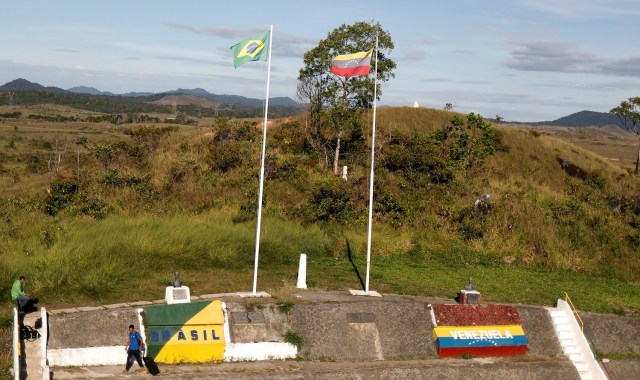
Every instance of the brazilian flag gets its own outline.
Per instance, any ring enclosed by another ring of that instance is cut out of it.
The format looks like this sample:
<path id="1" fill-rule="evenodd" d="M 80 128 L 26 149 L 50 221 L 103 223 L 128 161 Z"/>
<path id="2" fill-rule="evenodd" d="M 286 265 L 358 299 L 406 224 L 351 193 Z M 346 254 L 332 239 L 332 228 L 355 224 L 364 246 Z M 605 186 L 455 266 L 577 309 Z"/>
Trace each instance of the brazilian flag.
<path id="1" fill-rule="evenodd" d="M 148 356 L 154 357 L 155 361 L 161 363 L 188 363 L 221 362 L 224 358 L 225 341 L 224 332 L 224 314 L 221 301 L 216 301 L 161 305 L 155 305 L 143 307 L 145 331 Z"/>
<path id="2" fill-rule="evenodd" d="M 266 61 L 268 56 L 270 31 L 266 31 L 260 35 L 248 38 L 230 47 L 233 53 L 234 59 L 234 67 L 236 68 L 245 63 L 251 61 L 260 61 L 258 60 Z"/>

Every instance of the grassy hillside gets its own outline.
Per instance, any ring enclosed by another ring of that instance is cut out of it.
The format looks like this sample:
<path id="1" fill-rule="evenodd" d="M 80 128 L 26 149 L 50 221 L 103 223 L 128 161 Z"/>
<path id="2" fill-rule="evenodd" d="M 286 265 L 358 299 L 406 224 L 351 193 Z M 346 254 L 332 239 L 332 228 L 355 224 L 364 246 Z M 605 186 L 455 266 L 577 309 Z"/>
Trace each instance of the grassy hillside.
<path id="1" fill-rule="evenodd" d="M 379 291 L 454 297 L 469 276 L 474 278 L 485 301 L 551 304 L 567 290 L 580 309 L 634 314 L 640 310 L 640 277 L 638 179 L 601 157 L 549 135 L 518 128 L 494 126 L 463 115 L 430 109 L 387 108 L 378 110 L 371 288 Z M 194 294 L 250 290 L 252 281 L 261 131 L 250 120 L 204 119 L 196 126 L 43 121 L 19 117 L 0 120 L 0 214 L 4 226 L 0 231 L 0 286 L 6 303 L 12 280 L 24 272 L 31 288 L 49 307 L 160 298 L 177 269 Z M 305 116 L 275 123 L 268 129 L 265 192 L 258 287 L 276 294 L 285 293 L 295 284 L 298 255 L 304 251 L 309 256 L 308 286 L 331 289 L 360 288 L 365 269 L 370 150 L 367 138 L 372 114 L 362 114 L 363 127 L 342 138 L 340 164 L 350 168 L 347 182 L 332 174 L 331 165 L 335 146 L 330 134 L 320 143 Z M 490 202 L 482 208 L 473 205 L 484 194 L 490 194 Z M 0 114 L 14 112 L 16 108 L 0 107 Z M 47 114 L 45 107 L 29 112 Z"/>

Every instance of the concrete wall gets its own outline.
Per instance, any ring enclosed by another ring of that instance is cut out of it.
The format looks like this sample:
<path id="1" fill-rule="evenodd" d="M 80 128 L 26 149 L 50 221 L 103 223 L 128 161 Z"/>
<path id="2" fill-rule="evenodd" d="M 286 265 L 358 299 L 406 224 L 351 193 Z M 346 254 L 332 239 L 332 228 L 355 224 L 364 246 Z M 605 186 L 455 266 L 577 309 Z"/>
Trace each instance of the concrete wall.
<path id="1" fill-rule="evenodd" d="M 367 301 L 353 302 L 332 302 L 308 304 L 296 304 L 290 314 L 292 331 L 300 335 L 304 341 L 300 351 L 302 355 L 308 355 L 313 358 L 333 360 L 380 360 L 398 358 L 436 358 L 436 353 L 432 337 L 432 324 L 426 303 L 412 301 L 398 302 L 379 301 L 368 299 Z"/>
<path id="2" fill-rule="evenodd" d="M 407 368 L 388 368 L 340 370 L 315 371 L 312 378 L 387 378 L 392 379 L 427 377 L 446 379 L 469 378 L 494 380 L 511 378 L 538 379 L 556 378 L 577 379 L 575 368 L 563 355 L 547 310 L 541 307 L 517 306 L 528 341 L 528 352 L 526 358 L 446 361 L 442 359 L 425 361 L 437 364 L 414 367 L 406 359 L 437 359 L 432 333 L 433 326 L 426 301 L 395 296 L 381 298 L 344 296 L 333 302 L 330 293 L 324 300 L 302 300 L 294 305 L 288 314 L 282 314 L 274 304 L 250 304 L 238 299 L 226 302 L 228 345 L 224 356 L 232 361 L 259 360 L 296 356 L 296 349 L 284 341 L 283 335 L 289 331 L 298 335 L 304 340 L 298 354 L 309 359 L 379 363 L 383 360 L 399 360 L 407 362 Z M 136 307 L 123 308 L 50 315 L 49 356 L 55 366 L 68 365 L 66 359 L 86 361 L 86 365 L 93 365 L 90 359 L 95 356 L 118 365 L 124 363 L 128 324 L 139 325 Z M 640 320 L 612 315 L 584 313 L 585 327 L 600 352 L 631 355 L 640 353 Z M 627 359 L 608 362 L 607 368 L 614 379 L 635 379 L 640 370 L 640 360 Z M 262 377 L 285 378 L 290 374 L 278 373 L 267 373 Z"/>
<path id="3" fill-rule="evenodd" d="M 640 378 L 640 359 L 636 359 L 640 353 L 640 318 L 631 318 L 608 314 L 590 313 L 579 313 L 584 323 L 584 329 L 591 341 L 597 352 L 604 356 L 612 356 L 616 357 L 633 356 L 633 358 L 611 360 L 610 362 L 604 364 L 611 378 L 617 380 L 635 380 Z"/>

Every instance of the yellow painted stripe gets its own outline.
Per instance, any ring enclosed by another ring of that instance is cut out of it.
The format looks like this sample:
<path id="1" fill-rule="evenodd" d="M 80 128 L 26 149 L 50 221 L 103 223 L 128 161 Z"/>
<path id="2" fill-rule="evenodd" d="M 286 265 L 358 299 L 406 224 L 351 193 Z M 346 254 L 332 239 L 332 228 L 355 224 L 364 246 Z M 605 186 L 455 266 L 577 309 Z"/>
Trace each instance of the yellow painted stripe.
<path id="1" fill-rule="evenodd" d="M 164 345 L 156 357 L 156 362 L 167 363 L 188 363 L 221 362 L 224 358 L 224 351 L 226 344 L 224 336 L 224 315 L 220 301 L 214 301 L 194 316 L 183 325 L 182 331 L 185 339 L 180 339 L 180 335 L 176 334 L 167 342 Z M 191 333 L 192 330 L 196 330 L 198 336 L 198 340 L 193 340 Z M 215 330 L 215 334 L 219 339 L 213 341 L 212 330 Z M 205 341 L 203 330 L 207 331 L 207 338 Z M 214 324 L 212 321 L 219 322 Z"/>
<path id="2" fill-rule="evenodd" d="M 524 331 L 521 325 L 495 325 L 491 326 L 447 326 L 435 327 L 433 330 L 433 339 L 442 338 L 452 338 L 460 335 L 459 332 L 477 332 L 478 334 L 481 332 L 491 332 L 489 333 L 497 332 L 502 336 L 506 336 L 507 330 L 511 336 L 525 335 Z"/>
<path id="3" fill-rule="evenodd" d="M 372 54 L 373 49 L 370 49 L 372 50 L 362 52 L 352 53 L 354 54 L 339 55 L 333 58 L 333 60 L 342 60 L 361 59 L 366 58 Z"/>
<path id="4" fill-rule="evenodd" d="M 186 322 L 185 325 L 191 325 L 220 324 L 220 325 L 224 324 L 224 313 L 222 309 L 221 301 L 217 300 L 212 302 Z"/>

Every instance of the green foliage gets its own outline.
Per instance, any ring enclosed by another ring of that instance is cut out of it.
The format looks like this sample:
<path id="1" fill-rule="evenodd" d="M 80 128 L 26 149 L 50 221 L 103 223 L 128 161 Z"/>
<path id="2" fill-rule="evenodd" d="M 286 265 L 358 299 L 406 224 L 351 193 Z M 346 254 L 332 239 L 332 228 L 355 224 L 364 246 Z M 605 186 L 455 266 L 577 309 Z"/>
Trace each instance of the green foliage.
<path id="1" fill-rule="evenodd" d="M 69 178 L 59 178 L 52 181 L 50 188 L 50 194 L 45 203 L 45 211 L 50 215 L 56 215 L 75 199 L 74 197 L 78 191 L 79 186 L 75 179 Z"/>
<path id="2" fill-rule="evenodd" d="M 347 80 L 330 73 L 331 61 L 336 55 L 367 51 L 375 47 L 377 35 L 379 40 L 377 53 L 378 67 L 377 77 L 378 85 L 394 77 L 395 62 L 387 57 L 394 47 L 390 34 L 382 28 L 379 22 L 357 22 L 351 25 L 343 24 L 329 33 L 326 39 L 321 40 L 317 46 L 304 54 L 304 67 L 300 69 L 299 81 L 309 83 L 312 79 L 315 85 L 321 86 L 318 93 L 321 98 L 332 104 L 337 104 L 341 99 L 346 99 L 352 108 L 368 108 L 373 104 L 374 84 L 374 78 L 367 76 L 354 77 Z M 377 92 L 378 96 L 382 95 L 379 87 Z M 306 102 L 313 99 L 302 99 Z M 375 62 L 375 57 L 371 63 Z"/>
<path id="3" fill-rule="evenodd" d="M 350 196 L 350 191 L 348 183 L 337 178 L 331 178 L 315 183 L 311 189 L 311 193 L 308 202 L 303 211 L 304 216 L 308 222 L 335 222 L 341 224 L 345 224 L 353 220 L 356 214 L 354 205 Z"/>
<path id="4" fill-rule="evenodd" d="M 249 221 L 255 219 L 257 215 L 258 199 L 258 192 L 252 188 L 245 193 L 245 200 L 240 206 L 237 214 L 233 216 L 232 221 L 235 223 L 240 223 Z M 263 196 L 263 208 L 266 201 L 264 194 Z"/>
<path id="5" fill-rule="evenodd" d="M 152 152 L 156 150 L 160 141 L 168 136 L 177 130 L 177 127 L 163 127 L 144 126 L 125 130 L 124 134 L 129 136 L 139 145 L 149 152 Z"/>
<path id="6" fill-rule="evenodd" d="M 303 343 L 303 339 L 300 335 L 296 333 L 291 331 L 287 331 L 283 336 L 285 342 L 293 345 L 294 346 L 298 349 L 302 348 Z"/>
<path id="7" fill-rule="evenodd" d="M 482 116 L 471 113 L 466 116 L 466 122 L 460 115 L 455 115 L 452 120 L 450 125 L 446 125 L 442 127 L 433 134 L 434 139 L 445 146 L 448 151 L 448 155 L 453 164 L 457 165 L 465 169 L 481 166 L 486 158 L 496 153 L 500 141 L 491 124 L 483 119 Z"/>
<path id="8" fill-rule="evenodd" d="M 95 145 L 91 148 L 91 152 L 95 159 L 99 161 L 103 166 L 105 170 L 109 170 L 111 165 L 115 161 L 117 152 L 112 144 L 104 143 L 100 143 Z"/>
<path id="9" fill-rule="evenodd" d="M 292 302 L 288 301 L 284 301 L 282 302 L 278 302 L 276 305 L 279 312 L 283 314 L 289 314 L 293 308 L 294 306 L 294 304 Z"/>
<path id="10" fill-rule="evenodd" d="M 392 226 L 397 227 L 402 226 L 406 216 L 406 210 L 394 195 L 388 192 L 384 192 L 379 196 L 374 198 L 374 212 L 381 217 L 380 218 L 389 222 Z"/>
<path id="11" fill-rule="evenodd" d="M 119 283 L 128 275 L 136 275 L 136 269 L 131 267 L 126 270 L 123 262 L 113 262 L 113 263 L 94 268 L 87 268 L 89 273 L 85 273 L 79 285 L 79 290 L 85 295 L 93 299 L 102 299 L 116 289 L 118 283 Z"/>
<path id="12" fill-rule="evenodd" d="M 631 97 L 626 100 L 621 101 L 620 105 L 610 110 L 609 112 L 615 114 L 619 118 L 625 129 L 636 134 L 640 134 L 640 132 L 637 128 L 640 124 L 640 97 Z M 637 168 L 636 173 L 637 175 Z"/>
<path id="13" fill-rule="evenodd" d="M 449 163 L 445 158 L 446 152 L 437 139 L 433 139 L 429 135 L 422 133 L 415 133 L 411 136 L 405 136 L 397 131 L 391 135 L 389 143 L 384 146 L 382 153 L 382 162 L 385 168 L 392 171 L 399 171 L 409 178 L 416 180 L 423 177 L 427 177 L 431 183 L 449 183 L 453 178 L 453 170 Z"/>
<path id="14" fill-rule="evenodd" d="M 467 206 L 460 210 L 453 220 L 459 225 L 458 230 L 464 239 L 468 241 L 482 238 L 484 235 L 484 229 L 483 225 L 484 219 L 480 213 L 472 206 Z"/>
<path id="15" fill-rule="evenodd" d="M 0 118 L 19 118 L 23 115 L 22 114 L 21 112 L 7 112 L 5 113 L 0 113 Z"/>
<path id="16" fill-rule="evenodd" d="M 326 39 L 320 41 L 317 47 L 304 54 L 304 67 L 300 69 L 297 90 L 298 96 L 303 103 L 309 104 L 310 126 L 308 133 L 308 141 L 313 149 L 320 150 L 326 147 L 328 141 L 336 140 L 336 144 L 331 147 L 338 150 L 337 141 L 340 137 L 347 139 L 350 131 L 359 128 L 352 115 L 353 110 L 371 107 L 373 103 L 375 82 L 373 78 L 366 76 L 343 78 L 330 73 L 331 61 L 337 55 L 371 50 L 376 45 L 376 35 L 379 39 L 377 54 L 378 69 L 377 74 L 378 85 L 377 92 L 378 99 L 382 94 L 380 85 L 395 76 L 394 71 L 397 64 L 387 56 L 394 47 L 390 34 L 382 28 L 379 22 L 357 22 L 351 25 L 344 24 L 330 32 Z M 338 164 L 334 161 L 334 168 Z"/>
<path id="17" fill-rule="evenodd" d="M 139 177 L 134 175 L 130 173 L 124 173 L 118 170 L 114 169 L 107 169 L 97 180 L 98 183 L 117 187 L 125 187 L 138 185 L 143 184 L 148 184 L 150 179 L 148 175 L 143 177 Z"/>
<path id="18" fill-rule="evenodd" d="M 298 121 L 294 122 L 288 122 L 283 124 L 271 132 L 272 145 L 273 144 L 278 147 L 278 149 L 284 153 L 289 154 L 299 155 L 312 152 L 312 148 L 310 142 L 307 137 L 305 132 Z"/>
<path id="19" fill-rule="evenodd" d="M 570 288 L 581 293 L 587 308 L 615 312 L 623 307 L 637 308 L 637 292 L 628 281 L 637 281 L 640 265 L 640 199 L 637 195 L 638 179 L 585 151 L 545 133 L 535 136 L 519 128 L 487 125 L 481 118 L 429 109 L 379 108 L 374 197 L 373 251 L 376 289 L 411 294 L 430 294 L 447 297 L 471 276 L 482 278 L 487 299 L 548 304 L 550 295 Z M 214 136 L 202 129 L 182 127 L 154 141 L 122 134 L 122 129 L 84 123 L 43 122 L 19 124 L 19 134 L 11 128 L 0 129 L 0 141 L 15 141 L 15 148 L 1 151 L 0 241 L 3 262 L 30 270 L 38 292 L 59 303 L 92 301 L 92 295 L 115 301 L 131 297 L 130 288 L 151 298 L 165 288 L 160 280 L 178 267 L 194 277 L 194 288 L 210 292 L 233 291 L 246 286 L 246 278 L 254 259 L 260 132 L 252 121 L 220 119 L 222 128 L 214 127 Z M 265 198 L 260 253 L 261 267 L 268 262 L 269 272 L 260 279 L 261 287 L 276 289 L 294 280 L 299 252 L 309 254 L 309 280 L 317 288 L 342 289 L 353 285 L 353 266 L 345 257 L 348 248 L 359 270 L 364 266 L 370 150 L 366 148 L 366 127 L 342 136 L 340 160 L 349 165 L 349 179 L 343 182 L 324 169 L 333 156 L 337 129 L 329 130 L 330 112 L 323 112 L 319 134 L 312 133 L 311 118 L 298 118 L 270 127 L 267 140 Z M 64 157 L 59 170 L 64 179 L 73 177 L 78 186 L 74 196 L 55 198 L 45 193 L 52 175 L 47 162 L 54 148 Z M 104 276 L 120 282 L 100 294 L 100 275 L 91 269 L 117 262 Z M 212 165 L 211 150 L 231 150 L 238 163 Z M 492 194 L 492 209 L 479 215 L 472 204 L 484 192 Z M 106 168 L 91 149 L 101 143 L 114 150 Z M 555 157 L 566 159 L 582 169 L 583 176 L 573 177 L 561 169 Z M 144 270 L 140 278 L 118 277 L 130 262 Z M 53 219 L 41 217 L 49 198 L 60 210 Z M 371 114 L 354 114 L 367 126 Z M 151 126 L 142 128 L 143 135 L 161 127 Z M 354 116 L 335 109 L 337 118 Z"/>
<path id="20" fill-rule="evenodd" d="M 241 165 L 246 157 L 243 153 L 243 143 L 236 141 L 229 141 L 221 145 L 209 144 L 209 153 L 206 160 L 210 168 L 215 171 L 226 172 Z"/>
<path id="21" fill-rule="evenodd" d="M 103 200 L 94 198 L 86 198 L 81 205 L 80 212 L 85 215 L 89 216 L 97 220 L 104 219 L 113 209 L 108 203 Z"/>

